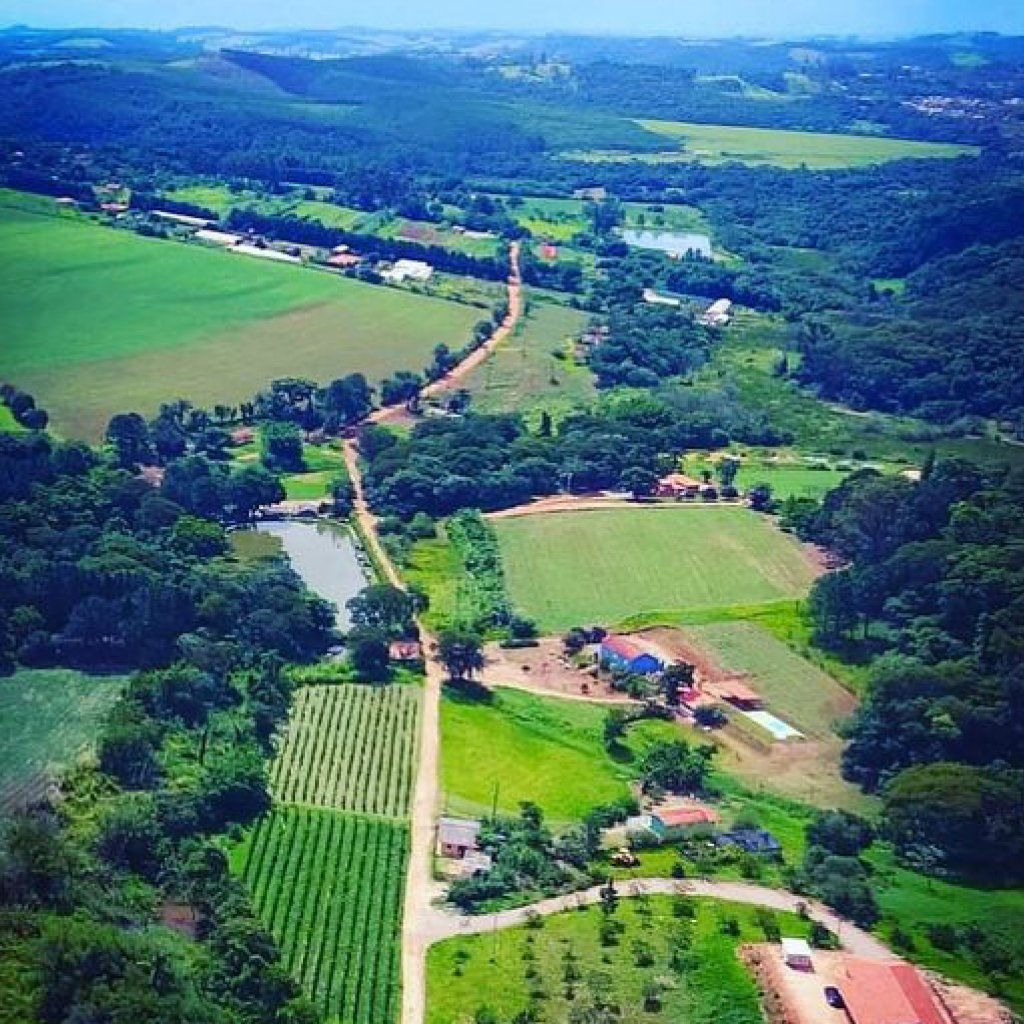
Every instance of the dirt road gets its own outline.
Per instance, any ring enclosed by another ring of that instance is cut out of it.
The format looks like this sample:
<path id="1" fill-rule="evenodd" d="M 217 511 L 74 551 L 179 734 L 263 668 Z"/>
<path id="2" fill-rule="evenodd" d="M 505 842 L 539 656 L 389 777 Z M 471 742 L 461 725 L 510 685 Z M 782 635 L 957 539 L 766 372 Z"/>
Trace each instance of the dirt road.
<path id="1" fill-rule="evenodd" d="M 474 350 L 443 377 L 425 386 L 420 392 L 420 397 L 424 399 L 434 397 L 454 389 L 488 358 L 495 348 L 512 335 L 517 327 L 523 311 L 523 293 L 519 260 L 520 254 L 520 242 L 512 242 L 509 250 L 510 272 L 507 292 L 508 314 L 488 340 Z M 404 419 L 409 415 L 403 405 L 385 407 L 375 411 L 368 417 L 367 422 L 381 424 Z"/>
<path id="2" fill-rule="evenodd" d="M 873 936 L 842 919 L 823 905 L 790 892 L 746 883 L 653 878 L 623 880 L 616 883 L 620 896 L 657 895 L 679 895 L 700 896 L 757 906 L 780 911 L 796 912 L 803 906 L 813 918 L 838 936 L 844 949 L 862 958 L 888 960 L 896 958 L 889 948 Z M 545 916 L 600 903 L 601 886 L 576 893 L 550 898 L 526 907 L 486 915 L 466 916 L 434 907 L 425 920 L 427 946 L 456 936 L 486 933 L 523 924 L 534 914 Z"/>
<path id="3" fill-rule="evenodd" d="M 673 500 L 653 501 L 636 501 L 632 499 L 612 496 L 584 496 L 556 495 L 509 508 L 487 513 L 484 518 L 493 520 L 565 512 L 595 511 L 611 509 L 712 509 L 724 507 L 745 507 L 745 503 L 739 500 L 709 502 L 697 501 L 678 502 Z"/>

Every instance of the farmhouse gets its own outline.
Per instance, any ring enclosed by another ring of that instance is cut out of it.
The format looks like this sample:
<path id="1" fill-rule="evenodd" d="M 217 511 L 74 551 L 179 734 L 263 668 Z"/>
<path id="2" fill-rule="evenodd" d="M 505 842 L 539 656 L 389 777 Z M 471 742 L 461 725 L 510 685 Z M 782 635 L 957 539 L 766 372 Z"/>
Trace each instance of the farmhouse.
<path id="1" fill-rule="evenodd" d="M 721 697 L 740 710 L 749 711 L 761 709 L 764 703 L 760 695 L 739 680 L 727 680 L 719 685 L 719 692 Z"/>
<path id="2" fill-rule="evenodd" d="M 423 283 L 430 280 L 434 272 L 433 267 L 426 262 L 406 259 L 399 259 L 392 268 L 382 274 L 383 279 L 389 283 L 400 284 L 407 280 Z"/>
<path id="3" fill-rule="evenodd" d="M 442 817 L 439 822 L 437 845 L 439 854 L 443 857 L 462 860 L 469 853 L 478 849 L 478 836 L 481 825 L 479 821 L 449 817 Z"/>
<path id="4" fill-rule="evenodd" d="M 606 188 L 602 186 L 591 186 L 577 189 L 573 191 L 573 199 L 586 200 L 596 202 L 602 202 L 608 198 L 608 192 Z"/>
<path id="5" fill-rule="evenodd" d="M 950 1024 L 950 1019 L 940 1006 L 919 972 L 910 964 L 899 962 L 883 963 L 850 957 L 843 960 L 836 979 L 851 1024 Z"/>
<path id="6" fill-rule="evenodd" d="M 720 821 L 720 817 L 714 809 L 697 801 L 691 801 L 684 805 L 660 809 L 629 817 L 625 824 L 626 834 L 632 838 L 638 838 L 659 843 L 684 838 L 709 835 L 713 829 Z"/>
<path id="7" fill-rule="evenodd" d="M 605 668 L 645 675 L 657 674 L 665 669 L 664 662 L 644 646 L 631 638 L 619 635 L 608 635 L 601 643 L 599 653 L 599 661 Z"/>
<path id="8" fill-rule="evenodd" d="M 730 299 L 722 298 L 712 303 L 700 318 L 700 322 L 706 326 L 721 327 L 728 325 L 732 318 L 731 311 L 733 305 Z"/>
<path id="9" fill-rule="evenodd" d="M 360 265 L 363 261 L 362 257 L 350 252 L 339 252 L 331 255 L 326 261 L 329 266 L 340 269 L 348 269 Z"/>
<path id="10" fill-rule="evenodd" d="M 661 497 L 680 499 L 685 498 L 695 498 L 699 495 L 701 488 L 700 481 L 679 473 L 671 473 L 659 480 L 656 491 L 656 496 Z"/>
<path id="11" fill-rule="evenodd" d="M 389 647 L 389 660 L 400 663 L 410 663 L 422 660 L 423 655 L 421 643 L 414 641 L 401 640 L 392 642 Z"/>

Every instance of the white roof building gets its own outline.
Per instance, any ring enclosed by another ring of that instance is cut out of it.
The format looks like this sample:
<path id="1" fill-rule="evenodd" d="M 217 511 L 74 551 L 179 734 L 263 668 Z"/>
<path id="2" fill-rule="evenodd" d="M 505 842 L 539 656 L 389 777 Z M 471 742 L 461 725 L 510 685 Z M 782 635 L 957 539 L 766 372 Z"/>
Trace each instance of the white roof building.
<path id="1" fill-rule="evenodd" d="M 726 326 L 731 320 L 732 301 L 726 298 L 721 298 L 712 303 L 705 312 L 701 315 L 700 320 L 704 325 L 716 327 Z"/>
<path id="2" fill-rule="evenodd" d="M 240 236 L 229 233 L 211 229 L 203 229 L 196 232 L 194 237 L 199 240 L 207 243 L 229 247 L 238 245 L 243 240 Z"/>
<path id="3" fill-rule="evenodd" d="M 426 262 L 406 259 L 399 259 L 392 268 L 382 274 L 383 279 L 390 283 L 398 284 L 408 280 L 419 282 L 425 282 L 430 280 L 434 272 L 433 267 Z"/>
<path id="4" fill-rule="evenodd" d="M 781 942 L 785 964 L 795 967 L 810 967 L 812 963 L 812 951 L 807 941 L 800 938 L 782 938 Z"/>
<path id="5" fill-rule="evenodd" d="M 230 251 L 234 253 L 252 256 L 279 262 L 301 265 L 302 261 L 300 257 L 290 255 L 274 249 L 260 247 L 247 243 L 234 246 Z"/>
<path id="6" fill-rule="evenodd" d="M 154 210 L 152 215 L 160 219 L 169 220 L 187 226 L 204 228 L 214 222 L 208 219 L 161 210 Z"/>

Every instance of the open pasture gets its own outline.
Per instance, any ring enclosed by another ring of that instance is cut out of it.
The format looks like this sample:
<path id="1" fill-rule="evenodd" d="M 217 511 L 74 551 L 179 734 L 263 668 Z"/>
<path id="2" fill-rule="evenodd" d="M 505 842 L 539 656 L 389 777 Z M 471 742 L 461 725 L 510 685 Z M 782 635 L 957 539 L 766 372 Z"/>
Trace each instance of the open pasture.
<path id="1" fill-rule="evenodd" d="M 413 777 L 413 756 L 417 736 L 420 694 L 418 688 L 407 686 L 372 687 L 353 684 L 302 687 L 296 694 L 290 721 L 272 768 L 272 788 L 275 798 L 281 802 L 400 817 L 408 813 Z"/>
<path id="2" fill-rule="evenodd" d="M 475 408 L 483 412 L 523 412 L 543 409 L 555 414 L 591 399 L 595 393 L 592 375 L 587 368 L 575 365 L 570 357 L 573 340 L 579 337 L 587 323 L 585 313 L 547 303 L 538 303 L 531 306 L 515 334 L 493 350 L 492 354 L 466 379 L 465 386 L 472 394 Z"/>
<path id="3" fill-rule="evenodd" d="M 50 413 L 57 433 L 95 441 L 113 413 L 126 410 L 154 413 L 162 401 L 184 396 L 200 404 L 233 403 L 250 396 L 276 376 L 304 376 L 323 381 L 359 370 L 375 381 L 399 369 L 422 366 L 436 343 L 463 344 L 480 312 L 469 307 L 300 269 L 172 242 L 147 239 L 78 220 L 48 217 L 0 205 L 0 252 L 8 269 L 0 282 L 0 313 L 8 340 L 0 350 L 0 376 L 31 392 Z"/>
<path id="4" fill-rule="evenodd" d="M 255 911 L 279 943 L 287 969 L 329 1020 L 355 1024 L 383 1024 L 397 1019 L 400 988 L 399 970 L 402 895 L 409 836 L 406 824 L 362 816 L 307 808 L 285 807 L 266 814 L 232 853 L 232 866 L 250 891 Z"/>
<path id="5" fill-rule="evenodd" d="M 610 624 L 649 612 L 771 602 L 805 594 L 818 572 L 798 543 L 761 516 L 742 508 L 648 506 L 635 508 L 533 515 L 495 520 L 511 601 L 519 611 L 537 620 L 543 631 L 552 632 L 591 622 Z"/>
<path id="6" fill-rule="evenodd" d="M 0 721 L 4 726 L 4 738 L 0 748 L 0 812 L 43 795 L 48 781 L 54 772 L 67 765 L 92 745 L 101 718 L 116 700 L 124 685 L 124 678 L 117 676 L 92 676 L 69 670 L 48 669 L 44 670 L 20 670 L 0 684 Z"/>
<path id="7" fill-rule="evenodd" d="M 612 760 L 603 743 L 604 706 L 541 697 L 510 689 L 498 689 L 487 700 L 447 692 L 442 705 L 441 723 L 442 751 L 442 794 L 445 807 L 454 814 L 488 814 L 495 803 L 501 812 L 516 813 L 522 800 L 535 802 L 555 824 L 576 821 L 597 805 L 627 797 L 629 783 L 636 774 L 632 756 L 654 740 L 678 737 L 678 728 L 666 722 L 644 721 L 630 728 L 621 761 Z"/>
<path id="8" fill-rule="evenodd" d="M 947 158 L 977 154 L 978 147 L 863 135 L 828 133 L 640 119 L 636 123 L 666 140 L 666 149 L 660 153 L 608 150 L 571 151 L 564 154 L 566 158 L 591 162 L 620 162 L 635 160 L 655 163 L 698 161 L 706 163 L 739 162 L 749 164 L 764 164 L 787 168 L 807 167 L 813 169 L 823 169 L 871 165 L 893 160 L 913 158 Z"/>
<path id="9" fill-rule="evenodd" d="M 470 1024 L 474 1021 L 528 1019 L 527 1012 L 543 1007 L 543 1020 L 576 1020 L 573 1010 L 589 1006 L 597 993 L 620 1010 L 614 1019 L 624 1024 L 705 1024 L 712 1021 L 734 1024 L 760 1024 L 763 1019 L 756 986 L 736 954 L 740 944 L 765 941 L 764 924 L 775 923 L 787 935 L 807 935 L 809 924 L 787 913 L 763 913 L 752 907 L 691 898 L 679 907 L 680 896 L 630 897 L 626 886 L 613 919 L 622 927 L 612 949 L 601 943 L 602 911 L 596 907 L 553 915 L 536 928 L 518 927 L 495 933 L 453 938 L 431 948 L 428 958 L 428 1024 Z M 729 919 L 737 934 L 724 935 L 723 920 Z M 656 990 L 658 1000 L 644 1002 Z M 483 1009 L 489 1009 L 495 1017 L 484 1017 Z"/>

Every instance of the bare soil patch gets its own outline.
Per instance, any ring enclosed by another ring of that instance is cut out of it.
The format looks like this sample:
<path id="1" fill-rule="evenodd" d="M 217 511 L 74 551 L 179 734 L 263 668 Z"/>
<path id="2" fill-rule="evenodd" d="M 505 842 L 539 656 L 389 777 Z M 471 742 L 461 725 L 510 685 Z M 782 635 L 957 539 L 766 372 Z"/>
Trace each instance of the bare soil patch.
<path id="1" fill-rule="evenodd" d="M 503 686 L 539 694 L 608 703 L 630 703 L 629 698 L 611 688 L 607 681 L 599 678 L 596 673 L 576 666 L 564 655 L 561 638 L 550 637 L 539 639 L 537 647 L 506 649 L 493 642 L 485 646 L 486 665 L 480 676 L 481 682 L 490 687 Z"/>

